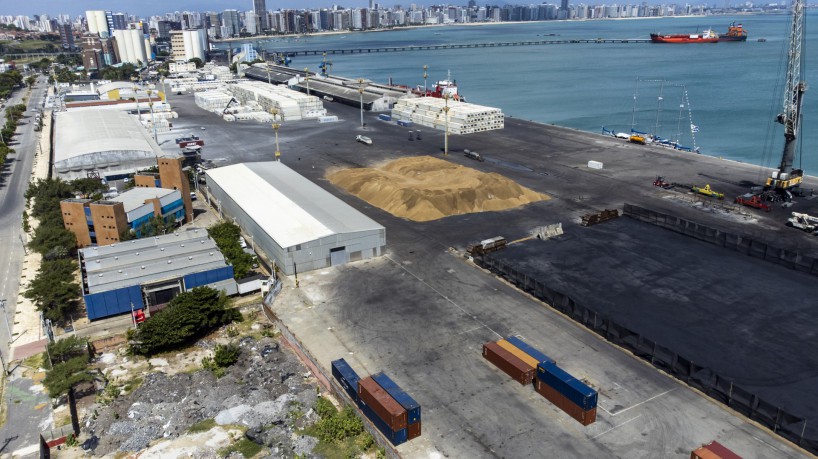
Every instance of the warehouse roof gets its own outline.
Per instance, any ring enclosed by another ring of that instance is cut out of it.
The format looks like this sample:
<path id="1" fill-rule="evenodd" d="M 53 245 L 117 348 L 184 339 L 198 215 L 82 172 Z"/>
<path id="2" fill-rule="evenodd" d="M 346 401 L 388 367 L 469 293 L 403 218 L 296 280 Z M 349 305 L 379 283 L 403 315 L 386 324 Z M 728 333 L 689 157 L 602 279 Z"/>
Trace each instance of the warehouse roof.
<path id="1" fill-rule="evenodd" d="M 282 247 L 290 247 L 336 234 L 378 230 L 384 230 L 382 226 L 280 162 L 252 162 L 232 165 L 207 171 L 207 181 L 215 183 L 219 187 L 272 238 Z"/>
<path id="2" fill-rule="evenodd" d="M 167 196 L 177 190 L 161 188 L 145 187 L 137 187 L 124 192 L 116 197 L 108 199 L 102 203 L 111 202 L 122 202 L 126 213 L 136 209 L 144 205 L 146 200 L 160 198 Z"/>
<path id="3" fill-rule="evenodd" d="M 280 84 L 286 83 L 291 79 L 303 75 L 303 72 L 300 72 L 289 69 L 276 66 L 270 66 L 269 77 L 269 81 L 273 83 Z M 263 64 L 255 64 L 254 66 L 243 70 L 246 77 L 257 80 L 267 82 L 268 80 L 268 72 L 263 66 Z"/>
<path id="4" fill-rule="evenodd" d="M 311 78 L 309 81 L 309 89 L 318 93 L 328 95 L 334 98 L 343 99 L 354 102 L 357 104 L 360 102 L 361 96 L 356 86 L 345 86 Z M 363 95 L 363 100 L 364 104 L 370 104 L 386 96 L 382 94 L 370 92 L 365 89 Z M 295 86 L 306 91 L 307 87 L 306 82 L 301 82 Z"/>
<path id="5" fill-rule="evenodd" d="M 85 248 L 79 250 L 83 273 L 90 294 L 97 293 L 169 278 L 177 278 L 188 274 L 197 273 L 227 266 L 226 261 L 213 240 L 208 235 L 205 229 L 182 232 L 102 246 Z"/>
<path id="6" fill-rule="evenodd" d="M 55 163 L 76 160 L 83 156 L 93 156 L 103 154 L 120 154 L 126 161 L 135 155 L 139 158 L 154 157 L 163 154 L 160 148 L 134 116 L 118 111 L 96 110 L 69 111 L 56 114 Z M 109 164 L 117 158 L 97 159 L 93 161 Z"/>

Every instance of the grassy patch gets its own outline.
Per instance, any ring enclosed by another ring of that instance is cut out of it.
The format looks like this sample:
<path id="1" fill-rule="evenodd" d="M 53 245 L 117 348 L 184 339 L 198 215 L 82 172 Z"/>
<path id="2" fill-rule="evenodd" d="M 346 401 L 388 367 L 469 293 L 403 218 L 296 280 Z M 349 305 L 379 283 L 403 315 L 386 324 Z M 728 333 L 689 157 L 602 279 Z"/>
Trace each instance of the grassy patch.
<path id="1" fill-rule="evenodd" d="M 247 459 L 254 457 L 262 451 L 263 447 L 260 445 L 246 438 L 242 438 L 228 447 L 223 448 L 218 451 L 219 456 L 222 457 L 228 456 L 234 452 L 238 452 Z"/>
<path id="2" fill-rule="evenodd" d="M 345 407 L 340 413 L 331 402 L 323 397 L 319 397 L 314 405 L 314 409 L 321 419 L 314 425 L 304 429 L 301 433 L 318 438 L 319 442 L 315 449 L 315 453 L 327 459 L 346 459 L 352 457 L 358 457 L 375 451 L 375 443 L 371 435 L 363 429 L 363 425 L 358 413 L 350 407 Z"/>
<path id="3" fill-rule="evenodd" d="M 20 364 L 25 367 L 37 370 L 38 369 L 44 367 L 44 363 L 45 353 L 41 353 L 29 357 L 25 359 Z"/>
<path id="4" fill-rule="evenodd" d="M 211 429 L 216 426 L 215 419 L 211 418 L 210 419 L 206 419 L 194 424 L 188 428 L 188 433 L 197 433 L 209 431 Z"/>
<path id="5" fill-rule="evenodd" d="M 122 390 L 126 395 L 129 394 L 139 387 L 143 382 L 143 378 L 137 377 L 130 380 L 125 384 L 123 385 Z"/>

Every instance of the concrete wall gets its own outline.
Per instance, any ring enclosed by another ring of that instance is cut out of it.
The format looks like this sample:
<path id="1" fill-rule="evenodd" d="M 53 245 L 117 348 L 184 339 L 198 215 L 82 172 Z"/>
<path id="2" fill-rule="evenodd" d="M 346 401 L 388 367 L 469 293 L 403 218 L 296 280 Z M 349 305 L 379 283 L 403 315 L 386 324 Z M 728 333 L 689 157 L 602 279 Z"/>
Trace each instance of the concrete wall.
<path id="1" fill-rule="evenodd" d="M 87 247 L 91 245 L 91 239 L 84 208 L 88 207 L 91 201 L 89 198 L 85 200 L 66 200 L 61 202 L 60 205 L 64 223 L 66 229 L 74 234 L 77 240 L 78 248 Z"/>
<path id="2" fill-rule="evenodd" d="M 121 233 L 129 228 L 128 221 L 124 208 L 124 204 L 120 202 L 116 202 L 111 204 L 105 204 L 93 203 L 90 205 L 92 217 L 94 224 L 94 230 L 96 234 L 97 245 L 107 245 L 119 242 Z"/>

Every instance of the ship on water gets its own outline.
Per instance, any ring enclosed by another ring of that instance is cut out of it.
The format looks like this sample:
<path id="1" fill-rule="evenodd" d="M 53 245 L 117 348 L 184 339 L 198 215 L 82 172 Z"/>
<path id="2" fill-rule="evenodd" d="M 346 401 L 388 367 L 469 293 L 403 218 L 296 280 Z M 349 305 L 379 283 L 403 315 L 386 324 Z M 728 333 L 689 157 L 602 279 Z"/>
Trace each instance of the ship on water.
<path id="1" fill-rule="evenodd" d="M 672 43 L 676 44 L 689 43 L 717 43 L 720 39 L 718 34 L 710 28 L 699 34 L 666 34 L 654 33 L 650 34 L 651 41 L 654 43 Z"/>
<path id="2" fill-rule="evenodd" d="M 719 34 L 719 42 L 728 42 L 739 41 L 743 42 L 747 40 L 748 35 L 746 30 L 744 30 L 742 24 L 737 24 L 734 22 L 729 26 L 727 34 Z"/>

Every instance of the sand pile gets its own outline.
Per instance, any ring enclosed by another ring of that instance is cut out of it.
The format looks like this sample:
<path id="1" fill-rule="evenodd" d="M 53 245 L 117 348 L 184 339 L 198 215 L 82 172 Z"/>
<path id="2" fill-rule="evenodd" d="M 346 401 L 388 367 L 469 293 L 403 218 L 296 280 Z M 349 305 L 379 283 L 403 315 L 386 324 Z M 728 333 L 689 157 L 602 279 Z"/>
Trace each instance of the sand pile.
<path id="1" fill-rule="evenodd" d="M 332 173 L 327 177 L 333 184 L 362 199 L 396 216 L 416 221 L 430 221 L 453 215 L 487 211 L 500 211 L 551 198 L 546 195 L 537 193 L 495 173 L 485 173 L 466 167 L 428 156 L 397 159 L 377 168 L 346 169 Z"/>

